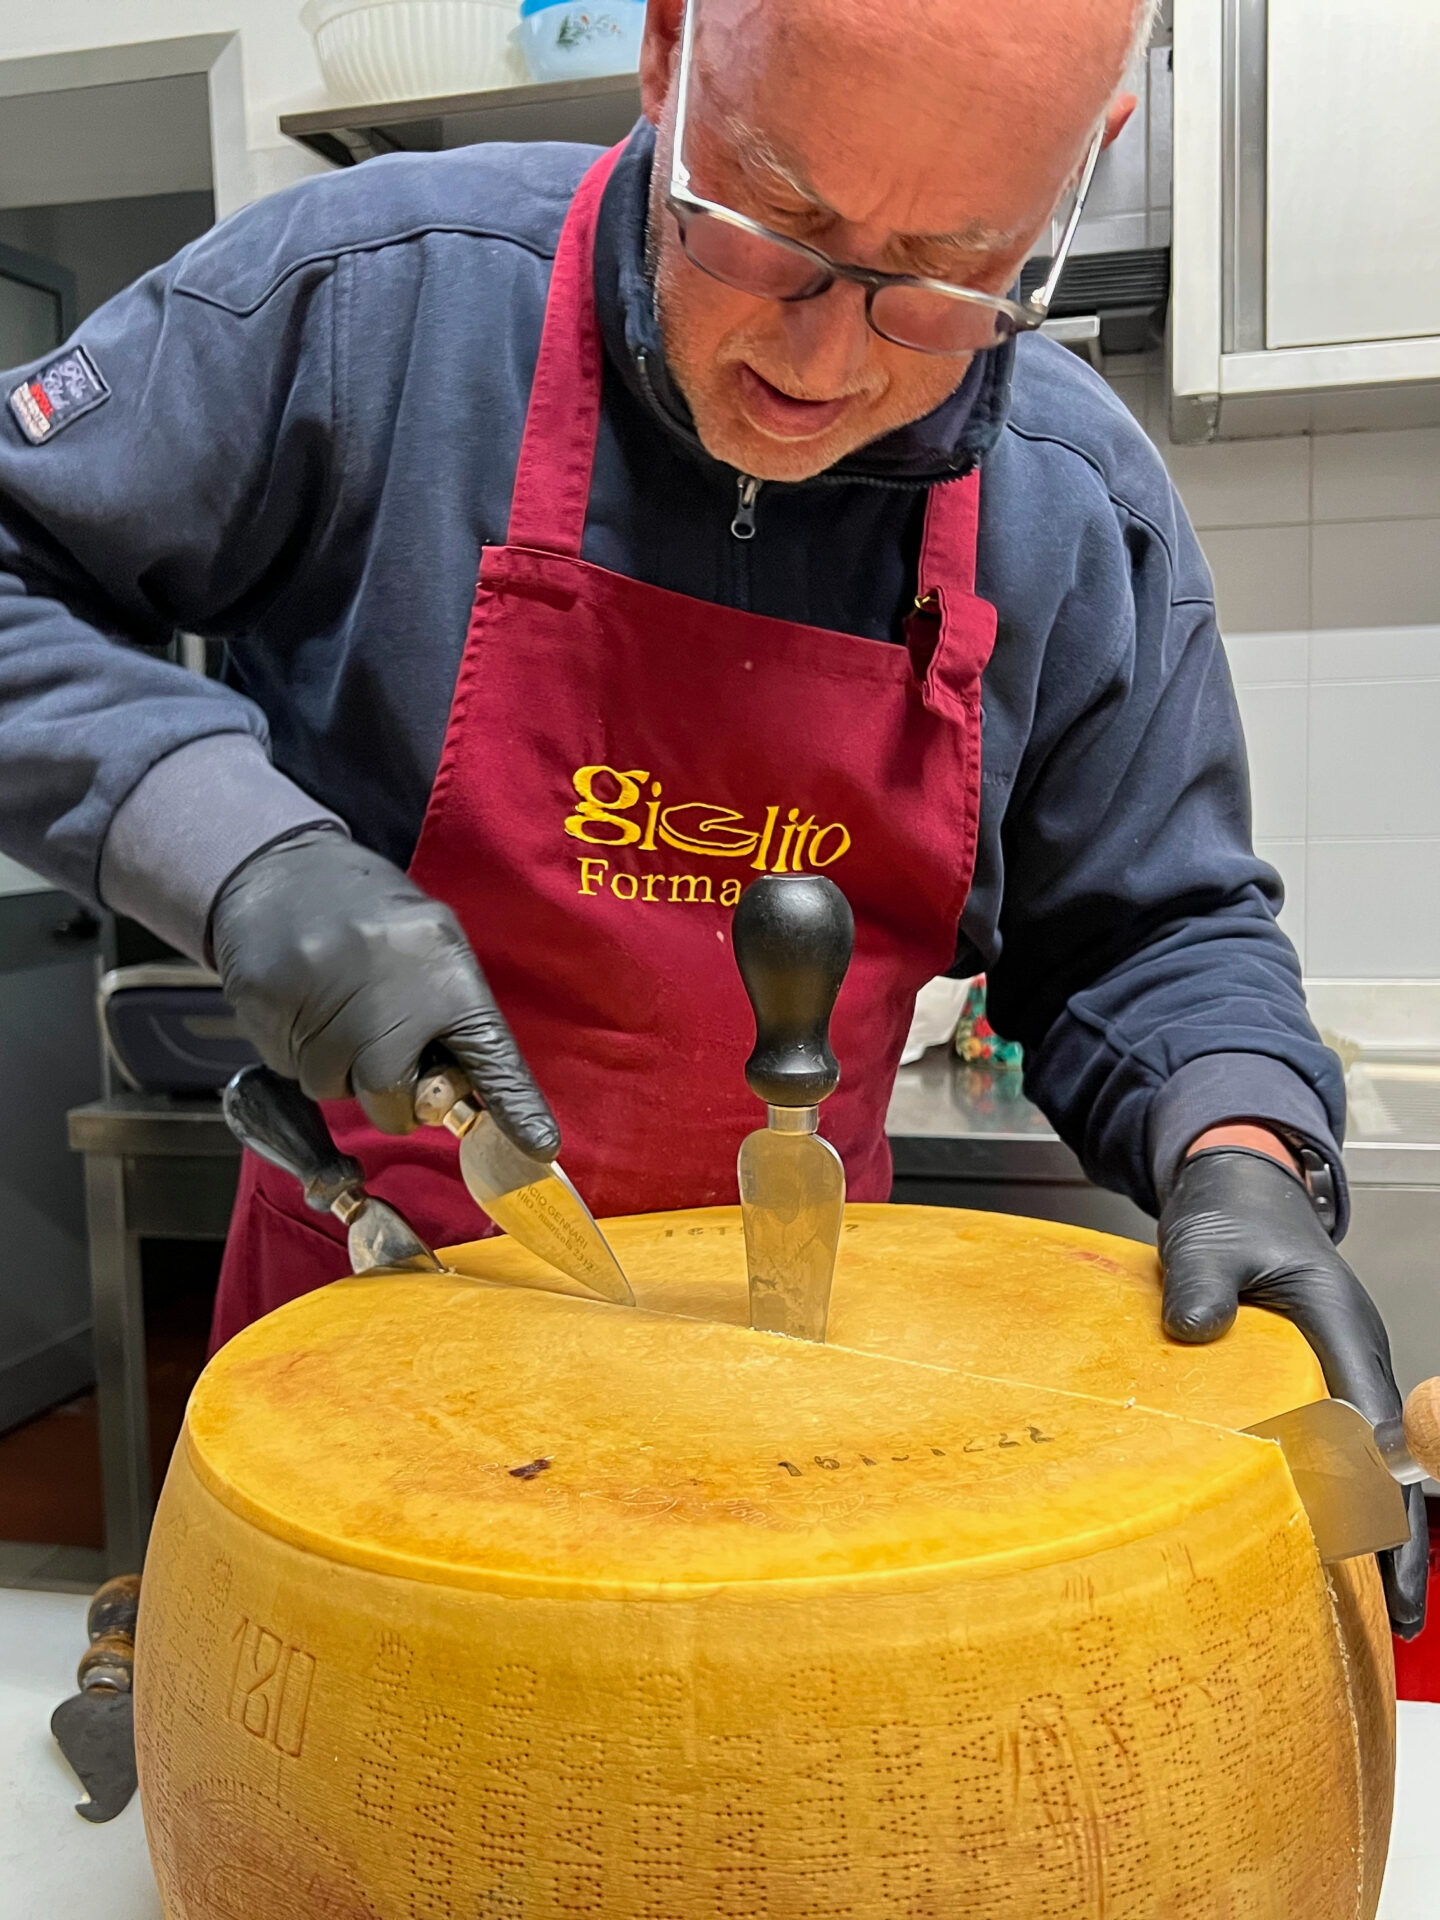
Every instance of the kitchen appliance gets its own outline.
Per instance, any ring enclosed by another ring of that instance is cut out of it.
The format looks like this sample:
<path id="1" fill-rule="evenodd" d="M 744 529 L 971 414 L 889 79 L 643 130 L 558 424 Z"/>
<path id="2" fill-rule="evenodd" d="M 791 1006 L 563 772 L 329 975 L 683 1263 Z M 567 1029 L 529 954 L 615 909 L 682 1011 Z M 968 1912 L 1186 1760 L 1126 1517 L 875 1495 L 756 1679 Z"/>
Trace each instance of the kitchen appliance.
<path id="1" fill-rule="evenodd" d="M 98 1017 L 110 1059 L 121 1077 L 137 1091 L 183 1095 L 215 1094 L 242 1068 L 259 1060 L 255 1049 L 242 1034 L 216 974 L 184 961 L 147 963 L 111 969 L 102 977 L 98 992 Z"/>

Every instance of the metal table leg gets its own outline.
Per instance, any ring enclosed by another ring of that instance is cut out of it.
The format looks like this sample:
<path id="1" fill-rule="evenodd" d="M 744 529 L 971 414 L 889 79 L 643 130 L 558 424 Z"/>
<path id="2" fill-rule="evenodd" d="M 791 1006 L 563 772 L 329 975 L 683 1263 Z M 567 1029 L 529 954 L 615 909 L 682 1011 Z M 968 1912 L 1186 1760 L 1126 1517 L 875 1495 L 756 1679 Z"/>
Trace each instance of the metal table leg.
<path id="1" fill-rule="evenodd" d="M 140 1571 L 152 1517 L 151 1478 L 144 1312 L 139 1240 L 126 1221 L 125 1164 L 121 1156 L 86 1153 L 85 1166 L 94 1341 L 107 1563 L 110 1574 Z"/>

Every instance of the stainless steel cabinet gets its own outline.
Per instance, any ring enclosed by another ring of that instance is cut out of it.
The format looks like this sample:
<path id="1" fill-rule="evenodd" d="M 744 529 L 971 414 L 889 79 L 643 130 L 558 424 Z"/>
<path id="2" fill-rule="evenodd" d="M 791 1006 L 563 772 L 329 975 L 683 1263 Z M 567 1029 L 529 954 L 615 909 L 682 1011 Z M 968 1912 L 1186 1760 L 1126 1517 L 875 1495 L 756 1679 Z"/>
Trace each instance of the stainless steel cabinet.
<path id="1" fill-rule="evenodd" d="M 1248 0 L 1175 0 L 1172 309 L 1171 315 L 1172 437 L 1181 440 L 1440 421 L 1440 117 L 1435 104 L 1440 68 L 1440 6 L 1430 0 Z"/>

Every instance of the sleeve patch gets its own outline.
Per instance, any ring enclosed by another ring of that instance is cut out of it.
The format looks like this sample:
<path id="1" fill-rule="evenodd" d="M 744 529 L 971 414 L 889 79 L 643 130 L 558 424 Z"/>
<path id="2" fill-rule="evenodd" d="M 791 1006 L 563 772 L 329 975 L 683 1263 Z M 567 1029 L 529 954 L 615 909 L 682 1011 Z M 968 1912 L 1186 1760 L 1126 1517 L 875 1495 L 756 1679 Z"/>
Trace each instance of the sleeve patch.
<path id="1" fill-rule="evenodd" d="M 39 446 L 110 398 L 110 390 L 91 355 L 83 346 L 72 346 L 17 386 L 9 395 L 9 406 L 23 433 L 32 444 Z"/>

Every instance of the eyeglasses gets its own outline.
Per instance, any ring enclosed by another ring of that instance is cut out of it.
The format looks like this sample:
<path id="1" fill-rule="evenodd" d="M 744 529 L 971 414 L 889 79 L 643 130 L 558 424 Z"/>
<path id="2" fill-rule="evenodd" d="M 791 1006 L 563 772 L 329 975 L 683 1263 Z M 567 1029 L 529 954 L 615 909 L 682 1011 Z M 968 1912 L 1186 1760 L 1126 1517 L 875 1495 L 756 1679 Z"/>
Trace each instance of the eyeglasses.
<path id="1" fill-rule="evenodd" d="M 861 285 L 866 291 L 866 318 L 871 330 L 891 343 L 933 355 L 965 355 L 992 349 L 1020 332 L 1037 329 L 1047 317 L 1078 228 L 1103 144 L 1104 123 L 1094 135 L 1076 190 L 1075 199 L 1043 284 L 1022 302 L 925 277 L 868 270 L 837 261 L 742 214 L 693 193 L 684 148 L 697 0 L 689 0 L 684 15 L 667 207 L 675 219 L 687 259 L 711 278 L 754 297 L 792 304 L 818 298 L 842 281 Z"/>

